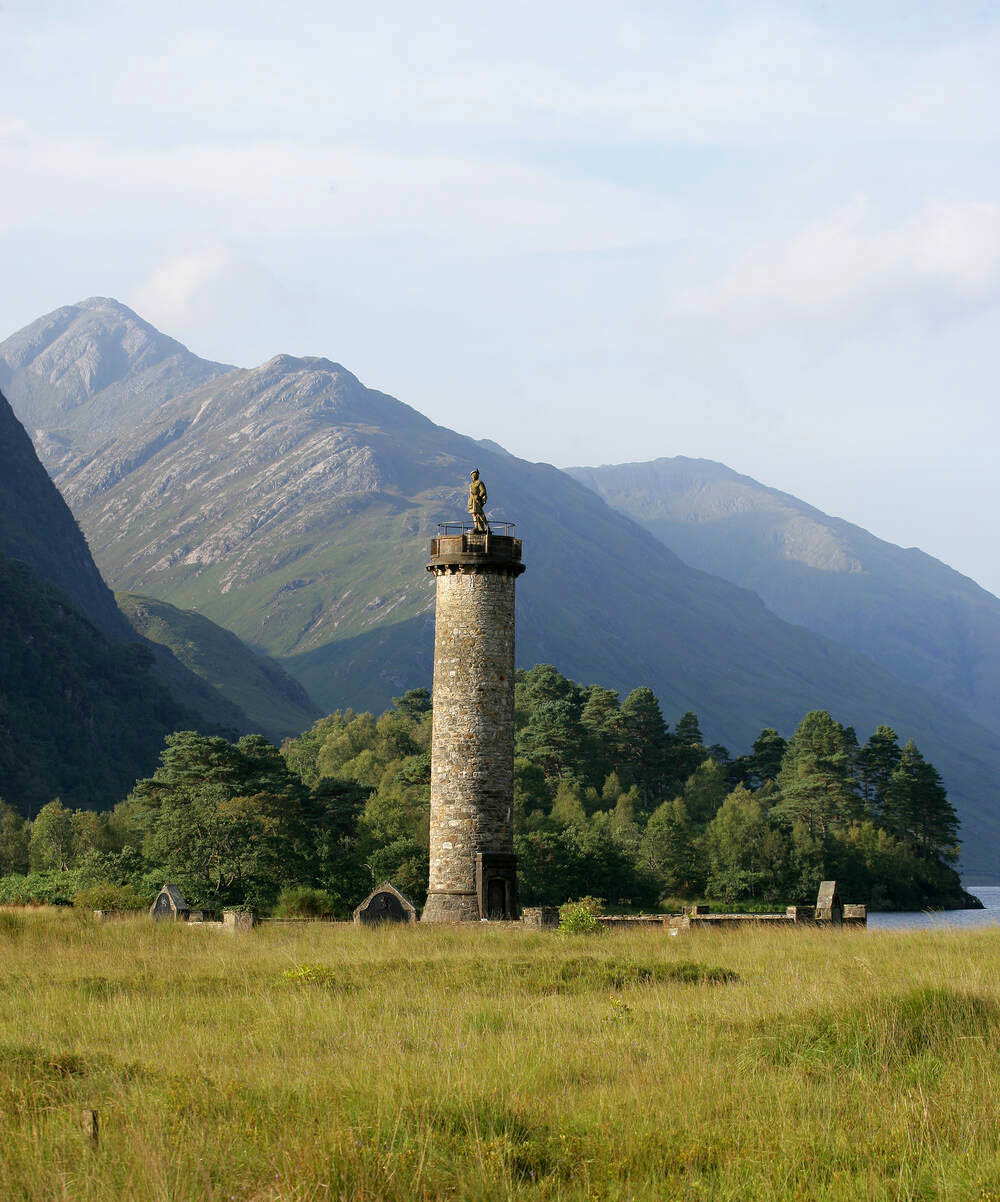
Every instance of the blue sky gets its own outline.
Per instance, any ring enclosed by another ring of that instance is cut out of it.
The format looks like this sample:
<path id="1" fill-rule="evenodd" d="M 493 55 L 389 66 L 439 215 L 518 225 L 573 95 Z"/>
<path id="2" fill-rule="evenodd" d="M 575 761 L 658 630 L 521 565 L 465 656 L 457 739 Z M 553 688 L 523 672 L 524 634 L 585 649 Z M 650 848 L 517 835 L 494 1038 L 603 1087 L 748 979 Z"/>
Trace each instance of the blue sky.
<path id="1" fill-rule="evenodd" d="M 117 4 L 8 0 L 0 11 L 0 252 L 6 269 L 0 323 L 4 335 L 53 307 L 95 294 L 116 296 L 206 357 L 252 366 L 279 352 L 326 355 L 445 424 L 562 466 L 683 454 L 715 458 L 903 545 L 917 545 L 1000 591 L 997 358 L 1000 335 L 1000 9 L 990 4 L 549 3 L 380 5 L 376 15 L 342 2 Z"/>

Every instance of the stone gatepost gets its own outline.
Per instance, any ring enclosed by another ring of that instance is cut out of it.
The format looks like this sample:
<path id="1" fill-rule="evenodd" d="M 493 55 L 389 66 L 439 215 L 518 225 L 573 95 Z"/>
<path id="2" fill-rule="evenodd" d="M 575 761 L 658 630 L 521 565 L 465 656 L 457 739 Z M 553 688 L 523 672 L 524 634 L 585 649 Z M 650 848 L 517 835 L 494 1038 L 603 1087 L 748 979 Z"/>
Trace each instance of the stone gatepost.
<path id="1" fill-rule="evenodd" d="M 429 889 L 422 922 L 454 922 L 518 918 L 515 858 L 513 851 L 513 799 L 515 580 L 524 570 L 521 543 L 506 526 L 504 535 L 464 530 L 453 534 L 446 527 L 432 542 L 428 570 L 436 577 L 436 615 L 433 696 Z"/>
<path id="2" fill-rule="evenodd" d="M 256 926 L 257 916 L 253 911 L 243 908 L 223 908 L 222 915 L 222 929 L 228 932 L 233 933 L 250 931 Z"/>

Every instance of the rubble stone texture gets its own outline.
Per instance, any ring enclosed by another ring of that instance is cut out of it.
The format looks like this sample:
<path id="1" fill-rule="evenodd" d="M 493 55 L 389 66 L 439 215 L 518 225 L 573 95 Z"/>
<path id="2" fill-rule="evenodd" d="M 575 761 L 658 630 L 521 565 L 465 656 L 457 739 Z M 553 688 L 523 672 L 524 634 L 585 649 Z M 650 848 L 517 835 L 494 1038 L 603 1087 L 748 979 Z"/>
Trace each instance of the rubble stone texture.
<path id="1" fill-rule="evenodd" d="M 482 916 L 476 886 L 477 853 L 513 854 L 513 797 L 515 578 L 522 570 L 519 541 L 494 535 L 485 540 L 469 534 L 435 539 L 429 569 L 437 576 L 432 749 L 429 894 L 422 921 L 478 921 Z"/>

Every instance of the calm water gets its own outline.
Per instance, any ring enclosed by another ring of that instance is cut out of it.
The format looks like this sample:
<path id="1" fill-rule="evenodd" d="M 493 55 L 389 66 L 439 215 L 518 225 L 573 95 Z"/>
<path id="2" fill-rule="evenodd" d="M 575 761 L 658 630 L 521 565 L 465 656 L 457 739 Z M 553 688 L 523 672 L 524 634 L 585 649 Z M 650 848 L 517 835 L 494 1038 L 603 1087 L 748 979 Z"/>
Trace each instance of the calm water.
<path id="1" fill-rule="evenodd" d="M 869 930 L 902 929 L 924 927 L 978 927 L 1000 923 L 1000 886 L 969 887 L 968 891 L 981 900 L 985 908 L 981 910 L 964 910 L 929 913 L 874 913 L 869 915 Z"/>

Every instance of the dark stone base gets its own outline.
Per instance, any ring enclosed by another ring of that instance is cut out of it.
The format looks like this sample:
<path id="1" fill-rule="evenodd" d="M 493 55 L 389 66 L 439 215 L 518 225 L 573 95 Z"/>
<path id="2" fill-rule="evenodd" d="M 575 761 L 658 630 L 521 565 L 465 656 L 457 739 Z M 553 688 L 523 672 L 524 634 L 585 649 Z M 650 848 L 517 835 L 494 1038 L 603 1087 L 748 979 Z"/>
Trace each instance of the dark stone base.
<path id="1" fill-rule="evenodd" d="M 474 891 L 466 894 L 448 893 L 429 893 L 421 918 L 421 922 L 453 923 L 470 922 L 479 922 L 481 918 L 478 900 Z"/>

